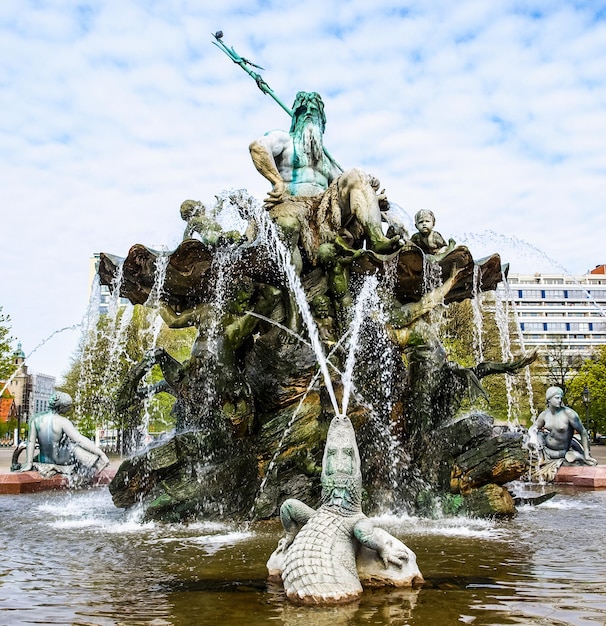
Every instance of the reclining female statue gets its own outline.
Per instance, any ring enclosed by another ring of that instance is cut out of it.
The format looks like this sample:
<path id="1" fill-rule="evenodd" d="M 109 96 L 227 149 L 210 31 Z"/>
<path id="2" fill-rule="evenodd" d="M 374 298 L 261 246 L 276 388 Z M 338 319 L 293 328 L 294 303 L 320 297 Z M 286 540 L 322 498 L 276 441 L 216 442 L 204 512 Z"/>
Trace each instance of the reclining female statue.
<path id="1" fill-rule="evenodd" d="M 597 461 L 591 457 L 587 432 L 578 415 L 572 408 L 563 405 L 563 391 L 560 387 L 554 386 L 548 388 L 546 392 L 547 409 L 540 414 L 529 430 L 531 445 L 535 446 L 546 463 L 553 460 L 575 464 L 597 465 Z M 576 431 L 582 436 L 580 445 L 573 437 Z"/>
<path id="2" fill-rule="evenodd" d="M 90 440 L 79 433 L 71 421 L 62 415 L 70 410 L 72 405 L 72 400 L 69 394 L 62 392 L 57 392 L 49 400 L 49 411 L 35 416 L 29 421 L 29 431 L 25 464 L 19 468 L 21 472 L 37 469 L 43 476 L 50 476 L 56 473 L 70 474 L 74 472 L 80 472 L 93 474 L 105 468 L 109 464 L 109 460 L 105 453 Z M 39 446 L 38 460 L 34 462 L 36 442 Z"/>

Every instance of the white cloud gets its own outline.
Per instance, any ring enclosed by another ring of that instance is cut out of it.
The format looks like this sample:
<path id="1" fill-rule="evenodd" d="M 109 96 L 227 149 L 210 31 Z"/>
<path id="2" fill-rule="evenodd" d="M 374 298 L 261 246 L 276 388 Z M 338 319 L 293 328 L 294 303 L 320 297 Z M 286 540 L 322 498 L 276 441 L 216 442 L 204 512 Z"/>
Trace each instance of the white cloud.
<path id="1" fill-rule="evenodd" d="M 0 231 L 0 282 L 4 287 L 1 305 L 13 317 L 13 330 L 27 352 L 55 330 L 79 320 L 85 310 L 89 255 L 100 250 L 125 255 L 132 243 L 175 245 L 183 230 L 177 208 L 186 197 L 209 200 L 222 189 L 244 187 L 261 197 L 269 186 L 253 169 L 247 150 L 249 141 L 269 129 L 288 126 L 288 117 L 213 44 L 211 33 L 222 28 L 226 44 L 267 69 L 261 74 L 288 106 L 299 89 L 319 91 L 324 97 L 328 119 L 326 138 L 328 149 L 346 167 L 361 165 L 380 177 L 390 196 L 411 214 L 423 207 L 435 210 L 439 229 L 445 236 L 492 231 L 501 235 L 482 237 L 491 245 L 519 244 L 527 252 L 535 247 L 575 274 L 603 262 L 602 239 L 605 232 L 606 56 L 606 21 L 588 6 L 557 2 L 446 2 L 410 2 L 407 9 L 392 0 L 363 1 L 257 2 L 227 0 L 212 7 L 196 2 L 149 3 L 135 0 L 107 0 L 74 7 L 70 2 L 21 2 L 6 0 L 0 4 L 0 160 L 3 227 Z M 31 361 L 34 369 L 60 374 L 69 361 L 52 339 Z M 520 260 L 531 265 L 540 261 L 515 251 L 495 249 L 510 257 L 513 272 Z"/>

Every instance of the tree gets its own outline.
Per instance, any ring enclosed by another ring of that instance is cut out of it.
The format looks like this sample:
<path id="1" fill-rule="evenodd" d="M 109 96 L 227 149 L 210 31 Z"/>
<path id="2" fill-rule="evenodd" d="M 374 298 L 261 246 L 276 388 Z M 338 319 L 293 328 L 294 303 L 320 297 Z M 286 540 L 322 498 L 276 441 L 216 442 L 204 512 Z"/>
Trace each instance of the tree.
<path id="1" fill-rule="evenodd" d="M 585 426 L 594 436 L 598 432 L 602 434 L 606 433 L 606 346 L 599 346 L 591 358 L 584 361 L 577 375 L 569 384 L 567 396 L 567 401 L 579 414 Z M 587 420 L 583 395 L 585 389 L 589 390 L 589 402 L 587 406 L 589 420 Z"/>
<path id="2" fill-rule="evenodd" d="M 546 368 L 546 380 L 547 386 L 555 386 L 559 387 L 564 391 L 564 395 L 567 395 L 568 387 L 577 375 L 579 370 L 583 363 L 581 355 L 573 355 L 566 351 L 562 339 L 558 339 L 546 346 L 543 352 Z"/>
<path id="3" fill-rule="evenodd" d="M 10 335 L 10 328 L 7 324 L 11 323 L 10 316 L 6 315 L 2 312 L 2 307 L 0 307 L 0 380 L 6 381 L 16 369 L 12 359 L 12 354 L 13 350 L 11 345 L 14 339 Z"/>
<path id="4" fill-rule="evenodd" d="M 115 316 L 101 315 L 98 320 L 83 338 L 80 346 L 74 356 L 61 388 L 74 398 L 74 420 L 82 433 L 92 438 L 97 427 L 117 428 L 122 431 L 133 433 L 141 426 L 152 433 L 171 429 L 174 421 L 171 415 L 174 398 L 166 393 L 161 393 L 150 398 L 145 404 L 142 424 L 140 415 L 116 411 L 116 395 L 129 370 L 142 359 L 147 350 L 155 346 L 164 348 L 180 361 L 188 358 L 196 329 L 172 330 L 163 325 L 157 332 L 155 312 L 140 305 L 129 305 L 118 310 Z M 159 368 L 155 367 L 146 382 L 149 386 L 162 378 Z"/>
<path id="5" fill-rule="evenodd" d="M 518 346 L 511 346 L 511 337 L 515 337 L 515 325 L 512 319 L 508 319 L 507 312 L 497 310 L 499 303 L 492 292 L 481 294 L 482 303 L 474 311 L 474 303 L 470 300 L 449 304 L 444 313 L 441 328 L 441 335 L 449 359 L 464 367 L 472 367 L 483 361 L 507 361 L 523 352 Z M 516 375 L 492 376 L 481 381 L 488 397 L 488 402 L 481 396 L 473 402 L 469 401 L 463 403 L 460 412 L 465 412 L 473 409 L 486 411 L 500 421 L 520 419 L 523 423 L 529 420 L 531 408 L 528 403 L 529 393 L 529 386 L 535 387 L 535 377 L 531 375 L 531 381 L 521 373 Z M 533 363 L 531 372 L 536 368 Z M 508 354 L 507 347 L 512 354 Z"/>

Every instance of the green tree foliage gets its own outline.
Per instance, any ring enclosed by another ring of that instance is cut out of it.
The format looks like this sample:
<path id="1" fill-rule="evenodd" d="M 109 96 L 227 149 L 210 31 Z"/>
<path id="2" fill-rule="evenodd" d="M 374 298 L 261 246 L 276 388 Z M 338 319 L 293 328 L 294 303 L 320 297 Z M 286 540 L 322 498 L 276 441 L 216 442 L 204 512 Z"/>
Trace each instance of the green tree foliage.
<path id="1" fill-rule="evenodd" d="M 600 346 L 594 353 L 591 358 L 584 361 L 577 375 L 569 384 L 567 393 L 566 400 L 578 413 L 586 427 L 588 426 L 592 436 L 596 433 L 606 434 L 606 346 Z M 589 421 L 587 419 L 583 397 L 583 392 L 586 387 L 589 392 L 590 401 L 588 405 Z"/>
<path id="2" fill-rule="evenodd" d="M 162 347 L 179 360 L 185 360 L 188 356 L 196 333 L 195 329 L 169 330 L 164 324 L 158 334 L 154 326 L 156 320 L 155 315 L 143 306 L 121 308 L 114 320 L 109 315 L 101 315 L 96 326 L 83 338 L 60 387 L 74 398 L 74 420 L 82 433 L 92 438 L 97 427 L 132 430 L 138 427 L 142 418 L 150 432 L 160 432 L 172 428 L 173 422 L 171 415 L 174 398 L 166 393 L 158 394 L 145 403 L 145 415 L 120 413 L 116 411 L 116 395 L 129 370 L 140 361 L 153 344 L 153 338 L 157 334 L 156 346 Z M 159 381 L 163 377 L 158 367 L 154 367 L 144 382 L 147 386 Z"/>
<path id="3" fill-rule="evenodd" d="M 497 302 L 493 293 L 483 293 L 481 297 L 481 311 L 474 311 L 473 303 L 469 300 L 449 304 L 444 313 L 441 330 L 441 335 L 450 360 L 464 367 L 473 367 L 482 361 L 500 362 L 509 359 L 503 356 L 503 346 L 509 344 L 513 355 L 518 356 L 523 352 L 513 339 L 517 337 L 516 329 L 512 318 L 505 324 L 497 324 L 497 315 L 506 315 L 506 311 L 497 313 Z M 495 417 L 497 421 L 518 420 L 523 424 L 530 423 L 531 410 L 530 397 L 536 395 L 536 388 L 541 388 L 541 384 L 536 376 L 530 375 L 530 382 L 523 371 L 513 376 L 500 375 L 485 377 L 481 382 L 488 396 L 488 402 L 482 398 L 465 402 L 461 405 L 461 412 L 472 410 L 485 410 Z M 529 381 L 533 391 L 532 395 L 529 391 Z"/>
<path id="4" fill-rule="evenodd" d="M 543 358 L 546 365 L 546 382 L 547 386 L 559 386 L 564 392 L 567 397 L 569 385 L 577 375 L 583 363 L 583 359 L 578 355 L 572 355 L 566 351 L 561 338 L 548 345 L 543 351 Z"/>
<path id="5" fill-rule="evenodd" d="M 10 336 L 10 316 L 3 313 L 2 307 L 0 307 L 0 380 L 6 381 L 15 370 L 15 366 L 12 359 L 12 355 L 13 349 L 11 345 L 13 341 L 13 337 Z"/>

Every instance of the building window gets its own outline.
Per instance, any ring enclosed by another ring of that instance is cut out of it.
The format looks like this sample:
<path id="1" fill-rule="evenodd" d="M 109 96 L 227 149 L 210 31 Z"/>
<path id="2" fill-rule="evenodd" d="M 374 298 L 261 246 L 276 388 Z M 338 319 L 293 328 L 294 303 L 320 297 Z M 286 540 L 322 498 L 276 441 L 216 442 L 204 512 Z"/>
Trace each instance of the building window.
<path id="1" fill-rule="evenodd" d="M 522 298 L 536 298 L 540 299 L 542 295 L 542 294 L 541 290 L 531 289 L 523 289 L 525 290 L 520 290 L 519 295 Z"/>
<path id="2" fill-rule="evenodd" d="M 588 332 L 589 330 L 589 323 L 572 322 L 568 325 L 570 326 L 570 331 L 574 332 L 579 331 L 584 332 Z"/>
<path id="3" fill-rule="evenodd" d="M 566 323 L 562 323 L 550 322 L 547 325 L 547 330 L 554 331 L 566 331 Z"/>
<path id="4" fill-rule="evenodd" d="M 544 330 L 544 326 L 543 323 L 535 322 L 527 322 L 522 325 L 523 326 L 522 330 L 531 331 L 540 331 Z"/>
<path id="5" fill-rule="evenodd" d="M 564 298 L 564 291 L 562 290 L 544 290 L 545 298 L 557 298 L 559 299 Z"/>

